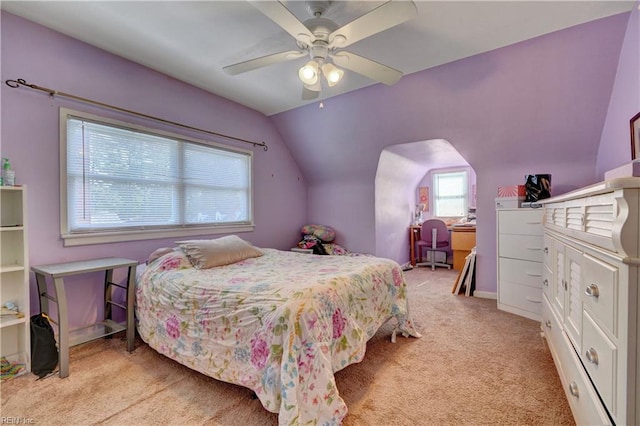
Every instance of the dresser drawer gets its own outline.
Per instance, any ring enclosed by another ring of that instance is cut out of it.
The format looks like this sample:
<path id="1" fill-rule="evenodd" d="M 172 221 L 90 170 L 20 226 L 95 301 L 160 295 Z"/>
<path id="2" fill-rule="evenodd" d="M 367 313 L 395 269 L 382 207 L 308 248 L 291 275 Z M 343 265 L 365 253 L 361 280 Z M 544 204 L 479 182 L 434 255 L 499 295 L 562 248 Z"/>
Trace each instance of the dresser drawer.
<path id="1" fill-rule="evenodd" d="M 553 277 L 551 269 L 544 263 L 542 266 L 542 288 L 543 292 L 549 300 L 552 300 L 553 295 L 553 291 L 552 287 L 553 283 Z"/>
<path id="2" fill-rule="evenodd" d="M 551 271 L 553 267 L 553 259 L 552 257 L 554 240 L 548 235 L 546 233 L 543 238 L 542 261 Z"/>
<path id="3" fill-rule="evenodd" d="M 616 319 L 618 292 L 618 268 L 584 253 L 583 260 L 584 275 L 583 284 L 584 291 L 581 296 L 583 300 L 584 307 L 598 324 L 607 330 L 614 336 L 618 337 L 618 325 Z"/>
<path id="4" fill-rule="evenodd" d="M 500 257 L 499 260 L 499 279 L 501 287 L 504 281 L 506 282 L 535 287 L 540 289 L 542 286 L 542 263 L 538 262 L 517 259 L 505 258 Z"/>
<path id="5" fill-rule="evenodd" d="M 581 367 L 581 363 L 571 345 L 566 335 L 562 334 L 562 343 L 558 351 L 562 373 L 560 374 L 564 389 L 575 420 L 577 425 L 609 425 L 613 424 L 588 377 Z"/>
<path id="6" fill-rule="evenodd" d="M 543 297 L 541 289 L 524 285 L 510 283 L 507 285 L 501 282 L 498 295 L 498 303 L 517 308 L 540 315 L 542 310 L 542 297 Z"/>
<path id="7" fill-rule="evenodd" d="M 501 257 L 511 258 L 542 262 L 543 236 L 519 235 L 499 234 L 499 251 L 498 256 Z"/>
<path id="8" fill-rule="evenodd" d="M 551 349 L 558 371 L 561 372 L 562 370 L 559 357 L 559 352 L 560 348 L 563 343 L 563 332 L 558 318 L 550 303 L 549 299 L 543 296 L 542 311 L 541 328 L 549 345 L 553 349 Z"/>
<path id="9" fill-rule="evenodd" d="M 476 235 L 475 231 L 459 231 L 453 230 L 451 233 L 451 244 L 452 250 L 464 250 L 469 251 L 476 246 Z"/>
<path id="10" fill-rule="evenodd" d="M 586 311 L 583 316 L 582 345 L 582 350 L 580 357 L 591 379 L 594 383 L 604 403 L 614 416 L 616 415 L 614 408 L 615 408 L 614 390 L 616 386 L 617 367 L 616 363 L 617 355 L 617 348 L 606 336 L 604 332 L 598 327 Z"/>
<path id="11" fill-rule="evenodd" d="M 519 210 L 509 210 L 497 211 L 499 227 L 498 233 L 516 234 L 523 235 L 530 235 L 543 236 L 542 220 L 542 210 L 517 209 Z"/>
<path id="12" fill-rule="evenodd" d="M 543 331 L 551 352 L 562 383 L 563 388 L 577 425 L 609 425 L 613 424 L 588 377 L 583 369 L 573 347 L 562 329 L 559 320 L 546 297 L 543 297 L 543 305 L 541 330 Z"/>

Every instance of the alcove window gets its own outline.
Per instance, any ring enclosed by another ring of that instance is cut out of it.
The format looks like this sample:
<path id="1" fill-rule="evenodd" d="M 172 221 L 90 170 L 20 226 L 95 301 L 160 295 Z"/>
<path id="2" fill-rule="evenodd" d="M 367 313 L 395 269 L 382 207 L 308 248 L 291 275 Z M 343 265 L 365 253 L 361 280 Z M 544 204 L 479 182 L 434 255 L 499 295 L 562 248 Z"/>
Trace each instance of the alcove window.
<path id="1" fill-rule="evenodd" d="M 463 217 L 467 215 L 468 203 L 468 176 L 466 171 L 457 171 L 453 172 L 433 173 L 434 202 L 435 210 L 434 212 L 436 217 Z"/>

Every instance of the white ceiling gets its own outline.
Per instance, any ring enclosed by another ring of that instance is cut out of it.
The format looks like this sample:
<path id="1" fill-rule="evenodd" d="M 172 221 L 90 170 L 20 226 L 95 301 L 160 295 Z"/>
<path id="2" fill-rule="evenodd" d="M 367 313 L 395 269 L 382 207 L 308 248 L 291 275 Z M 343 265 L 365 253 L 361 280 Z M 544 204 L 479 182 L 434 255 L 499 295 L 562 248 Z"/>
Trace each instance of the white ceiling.
<path id="1" fill-rule="evenodd" d="M 297 76 L 297 70 L 309 58 L 301 58 L 234 76 L 228 75 L 221 70 L 224 66 L 266 55 L 296 48 L 293 38 L 250 4 L 243 1 L 44 1 L 2 1 L 0 8 L 73 37 L 269 115 L 295 108 L 314 101 L 301 101 L 302 85 Z M 588 21 L 631 10 L 635 1 L 475 1 L 416 1 L 418 17 L 349 46 L 347 50 L 398 69 L 406 75 Z M 385 2 L 373 1 L 339 1 L 333 3 L 325 16 L 342 26 Z M 343 80 L 333 88 L 323 87 L 320 100 L 378 83 L 346 70 Z M 303 1 L 283 1 L 285 5 L 302 21 L 311 18 Z"/>

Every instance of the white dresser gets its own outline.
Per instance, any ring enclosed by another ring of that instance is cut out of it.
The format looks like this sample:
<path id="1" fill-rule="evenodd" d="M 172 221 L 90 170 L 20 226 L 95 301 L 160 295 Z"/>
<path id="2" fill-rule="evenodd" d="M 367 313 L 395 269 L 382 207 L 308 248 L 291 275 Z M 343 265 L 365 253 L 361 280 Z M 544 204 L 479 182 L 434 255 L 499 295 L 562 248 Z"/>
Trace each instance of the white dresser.
<path id="1" fill-rule="evenodd" d="M 498 280 L 497 305 L 499 309 L 535 320 L 540 322 L 542 309 L 542 274 L 543 246 L 542 209 L 520 208 L 516 209 L 497 209 L 497 274 Z"/>
<path id="2" fill-rule="evenodd" d="M 543 200 L 544 208 L 543 290 L 542 331 L 547 341 L 575 419 L 578 424 L 640 425 L 640 312 L 640 178 L 621 178 L 597 184 L 554 198 Z"/>

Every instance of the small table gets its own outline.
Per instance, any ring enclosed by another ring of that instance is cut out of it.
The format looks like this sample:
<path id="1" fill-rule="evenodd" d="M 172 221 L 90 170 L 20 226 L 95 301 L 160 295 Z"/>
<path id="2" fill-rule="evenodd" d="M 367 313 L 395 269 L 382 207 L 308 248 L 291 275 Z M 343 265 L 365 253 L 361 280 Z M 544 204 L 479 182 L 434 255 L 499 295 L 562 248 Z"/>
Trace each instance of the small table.
<path id="1" fill-rule="evenodd" d="M 58 305 L 58 328 L 60 360 L 59 377 L 63 378 L 69 376 L 69 347 L 81 344 L 126 330 L 127 344 L 127 351 L 132 352 L 135 347 L 135 324 L 134 320 L 135 274 L 138 261 L 120 258 L 105 258 L 100 259 L 36 266 L 30 269 L 35 273 L 38 289 L 41 312 L 49 313 L 48 304 L 49 299 Z M 104 321 L 85 327 L 70 332 L 68 328 L 68 316 L 66 295 L 63 278 L 67 276 L 96 272 L 105 271 L 104 289 L 105 293 L 105 304 Z M 128 267 L 128 278 L 126 284 L 122 285 L 112 282 L 113 269 Z M 126 323 L 117 323 L 111 319 L 111 304 L 126 310 Z M 119 287 L 126 290 L 126 307 L 112 301 L 112 294 L 113 286 Z M 47 294 L 47 276 L 53 279 L 53 295 Z"/>

